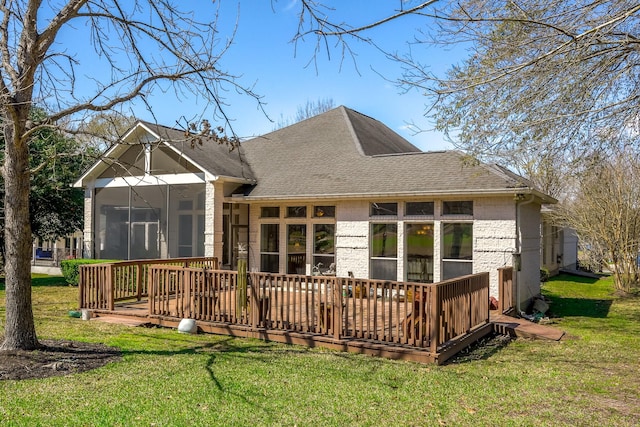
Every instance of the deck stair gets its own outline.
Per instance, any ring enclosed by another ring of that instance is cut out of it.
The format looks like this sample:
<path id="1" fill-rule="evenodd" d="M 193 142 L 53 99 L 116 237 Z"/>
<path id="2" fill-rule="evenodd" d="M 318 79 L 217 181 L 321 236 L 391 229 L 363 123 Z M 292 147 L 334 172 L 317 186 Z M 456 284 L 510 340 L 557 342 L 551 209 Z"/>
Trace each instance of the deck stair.
<path id="1" fill-rule="evenodd" d="M 491 312 L 490 317 L 490 321 L 494 326 L 494 330 L 500 334 L 509 335 L 522 338 L 539 339 L 544 339 L 558 341 L 564 337 L 566 332 L 551 326 L 538 324 L 522 318 L 518 318 L 495 312 Z"/>

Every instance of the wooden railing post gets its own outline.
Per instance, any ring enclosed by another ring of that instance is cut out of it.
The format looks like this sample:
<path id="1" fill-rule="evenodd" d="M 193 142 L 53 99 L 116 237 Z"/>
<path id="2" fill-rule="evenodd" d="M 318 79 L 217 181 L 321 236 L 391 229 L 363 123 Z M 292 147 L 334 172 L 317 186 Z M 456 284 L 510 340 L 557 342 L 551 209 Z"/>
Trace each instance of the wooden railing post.
<path id="1" fill-rule="evenodd" d="M 442 305 L 441 304 L 439 286 L 437 285 L 432 286 L 430 295 L 431 299 L 430 303 L 431 309 L 429 315 L 431 318 L 430 325 L 431 327 L 429 332 L 430 344 L 430 352 L 436 355 L 440 339 L 440 334 L 441 326 L 440 322 L 441 318 L 440 314 Z"/>
<path id="2" fill-rule="evenodd" d="M 486 302 L 485 319 L 485 323 L 489 323 L 490 321 L 490 307 L 489 303 L 490 287 L 490 278 L 488 272 L 485 276 L 485 277 L 484 281 L 482 285 L 484 287 L 486 294 L 486 299 L 485 297 Z"/>
<path id="3" fill-rule="evenodd" d="M 136 277 L 136 283 L 137 299 L 139 302 L 142 298 L 142 271 L 143 269 L 141 264 L 137 264 L 135 267 Z"/>
<path id="4" fill-rule="evenodd" d="M 499 290 L 498 294 L 498 311 L 501 313 L 505 312 L 504 311 L 504 304 L 505 306 L 504 297 L 505 293 L 504 286 L 505 286 L 504 279 L 505 274 L 504 273 L 504 269 L 499 267 L 498 272 L 498 286 Z"/>
<path id="5" fill-rule="evenodd" d="M 85 275 L 85 270 L 81 264 L 79 267 L 78 265 L 79 273 L 79 307 L 80 309 L 84 308 L 88 308 L 89 307 L 85 307 L 85 278 L 84 273 Z"/>
<path id="6" fill-rule="evenodd" d="M 157 291 L 157 287 L 152 275 L 152 267 L 148 267 L 146 277 L 147 275 L 148 300 L 148 311 L 150 315 L 156 314 L 154 309 L 155 305 L 155 300 Z"/>
<path id="7" fill-rule="evenodd" d="M 467 303 L 468 305 L 466 331 L 468 332 L 472 329 L 473 314 L 473 297 L 474 293 L 473 289 L 475 289 L 475 282 L 477 279 L 475 275 L 474 277 L 467 279 Z"/>
<path id="8" fill-rule="evenodd" d="M 104 287 L 106 291 L 106 301 L 108 310 L 113 311 L 114 309 L 114 288 L 115 284 L 113 281 L 115 266 L 111 263 L 107 269 L 107 274 L 105 279 Z"/>
<path id="9" fill-rule="evenodd" d="M 259 308 L 258 300 L 260 292 L 260 285 L 258 276 L 254 274 L 251 274 L 250 278 L 251 286 L 248 288 L 250 289 L 249 296 L 249 303 L 250 317 L 249 321 L 252 328 L 258 328 L 258 324 L 259 316 L 258 312 Z"/>
<path id="10" fill-rule="evenodd" d="M 241 315 L 242 311 L 247 308 L 247 251 L 240 248 L 238 252 L 237 269 L 237 283 L 236 306 L 237 312 Z"/>
<path id="11" fill-rule="evenodd" d="M 343 300 L 342 295 L 342 281 L 336 278 L 332 278 L 332 320 L 333 322 L 332 327 L 333 331 L 333 335 L 335 339 L 340 339 L 342 334 L 342 304 Z"/>

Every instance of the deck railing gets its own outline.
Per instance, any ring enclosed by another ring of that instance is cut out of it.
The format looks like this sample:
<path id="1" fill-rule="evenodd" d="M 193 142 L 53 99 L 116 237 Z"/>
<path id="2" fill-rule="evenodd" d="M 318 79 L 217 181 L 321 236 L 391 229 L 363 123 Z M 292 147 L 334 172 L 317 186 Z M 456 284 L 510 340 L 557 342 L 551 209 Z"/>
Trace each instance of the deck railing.
<path id="1" fill-rule="evenodd" d="M 466 276 L 434 284 L 412 283 L 320 276 L 285 275 L 264 273 L 248 273 L 248 287 L 243 289 L 236 272 L 220 270 L 185 268 L 156 265 L 149 267 L 149 315 L 184 318 L 246 326 L 252 328 L 322 335 L 337 339 L 363 339 L 429 349 L 434 353 L 450 342 L 489 322 L 489 274 L 485 273 Z"/>
<path id="2" fill-rule="evenodd" d="M 185 268 L 174 266 L 165 266 L 155 265 L 149 267 L 150 292 L 149 297 L 149 315 L 154 316 L 161 316 L 179 318 L 188 318 L 205 321 L 239 324 L 248 324 L 248 311 L 237 308 L 237 272 L 225 270 L 213 270 L 206 268 Z"/>
<path id="3" fill-rule="evenodd" d="M 432 322 L 432 330 L 431 334 L 433 350 L 458 337 L 468 333 L 477 326 L 489 322 L 489 273 L 481 273 L 448 280 L 434 285 L 432 292 L 432 306 L 435 325 Z"/>
<path id="4" fill-rule="evenodd" d="M 132 299 L 140 300 L 148 295 L 148 268 L 152 265 L 158 265 L 188 267 L 204 267 L 214 269 L 218 269 L 218 260 L 214 257 L 197 257 L 195 258 L 183 258 L 136 260 L 107 263 L 79 265 L 79 272 L 80 308 L 114 310 L 114 302 Z"/>

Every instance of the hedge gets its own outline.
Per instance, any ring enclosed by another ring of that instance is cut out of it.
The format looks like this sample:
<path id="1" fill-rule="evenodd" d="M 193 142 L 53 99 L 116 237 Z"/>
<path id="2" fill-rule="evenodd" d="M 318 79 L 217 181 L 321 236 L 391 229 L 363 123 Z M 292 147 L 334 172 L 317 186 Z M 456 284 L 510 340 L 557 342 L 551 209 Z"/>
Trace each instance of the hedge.
<path id="1" fill-rule="evenodd" d="M 110 260 L 88 259 L 79 259 L 69 259 L 60 261 L 60 266 L 62 274 L 68 284 L 77 286 L 79 282 L 79 265 L 87 264 L 106 263 L 110 263 L 119 261 L 117 260 Z"/>

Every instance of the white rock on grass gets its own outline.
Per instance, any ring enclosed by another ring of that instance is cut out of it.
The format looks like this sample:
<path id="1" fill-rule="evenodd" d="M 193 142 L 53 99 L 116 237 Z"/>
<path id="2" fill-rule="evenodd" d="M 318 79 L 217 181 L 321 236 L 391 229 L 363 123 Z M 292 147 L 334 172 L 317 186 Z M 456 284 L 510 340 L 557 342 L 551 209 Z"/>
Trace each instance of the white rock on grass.
<path id="1" fill-rule="evenodd" d="M 186 318 L 181 320 L 178 326 L 178 331 L 184 333 L 188 333 L 193 334 L 197 333 L 197 325 L 195 320 L 193 319 L 186 319 Z"/>

